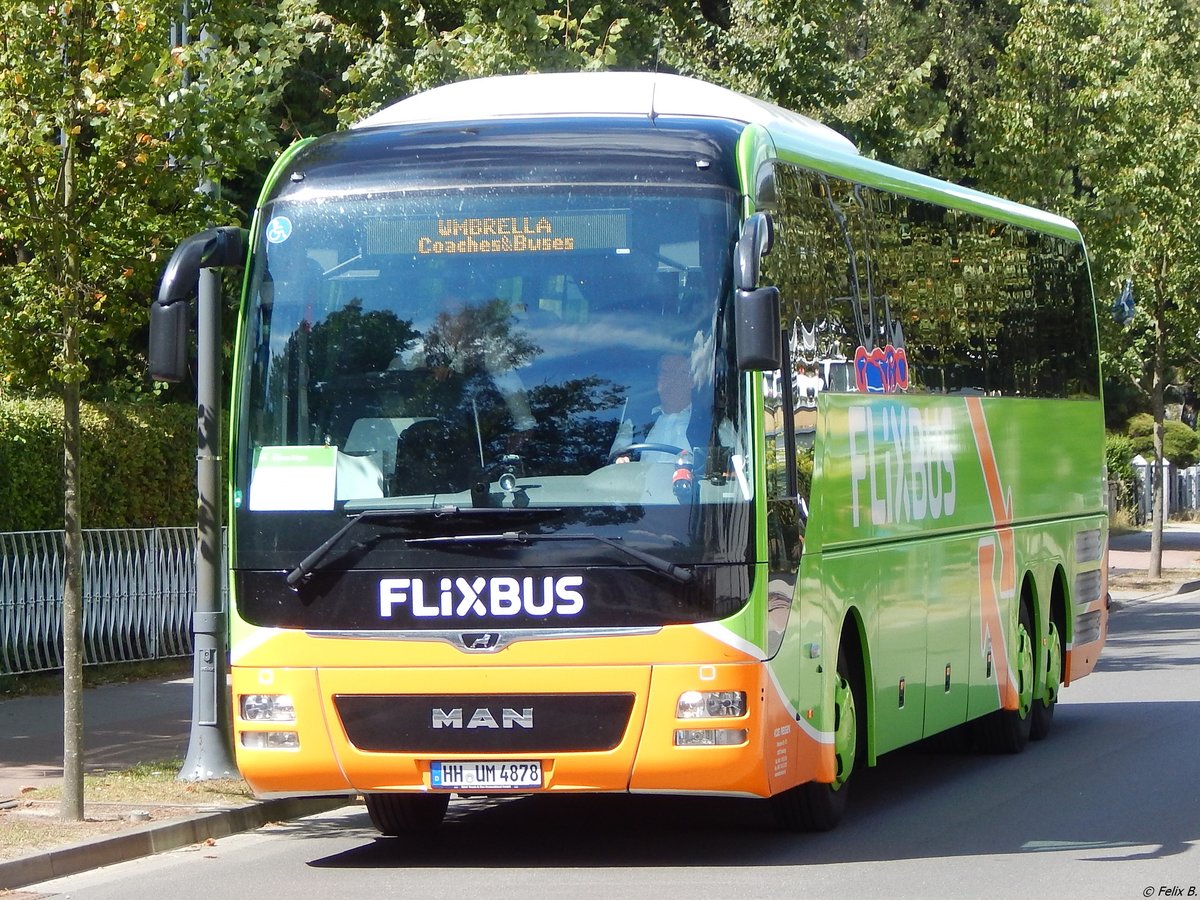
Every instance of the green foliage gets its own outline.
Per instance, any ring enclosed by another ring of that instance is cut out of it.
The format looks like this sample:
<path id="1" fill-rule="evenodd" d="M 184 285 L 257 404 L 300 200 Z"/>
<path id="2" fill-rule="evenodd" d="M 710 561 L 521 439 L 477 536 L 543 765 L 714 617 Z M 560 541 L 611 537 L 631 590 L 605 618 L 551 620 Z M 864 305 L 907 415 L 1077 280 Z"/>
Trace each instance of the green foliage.
<path id="1" fill-rule="evenodd" d="M 80 415 L 84 443 L 90 449 L 84 460 L 81 493 L 83 527 L 132 527 L 188 525 L 195 521 L 195 415 L 194 406 L 141 404 L 84 404 Z M 0 400 L 0 516 L 0 531 L 60 529 L 63 523 L 63 469 L 62 402 L 50 400 Z"/>
<path id="2" fill-rule="evenodd" d="M 1153 459 L 1155 455 L 1153 447 L 1154 419 L 1150 414 L 1143 413 L 1130 418 L 1126 425 L 1126 432 L 1134 454 L 1139 454 L 1148 459 Z"/>
<path id="3" fill-rule="evenodd" d="M 274 149 L 269 112 L 277 99 L 284 74 L 298 54 L 300 39 L 276 24 L 280 13 L 262 10 L 252 1 L 221 3 L 221 16 L 192 19 L 193 43 L 172 52 L 166 37 L 181 8 L 177 0 L 135 0 L 107 3 L 76 1 L 57 6 L 27 2 L 0 3 L 0 324 L 0 386 L 16 392 L 54 393 L 67 381 L 80 383 L 91 396 L 146 391 L 143 356 L 149 299 L 161 267 L 179 239 L 203 227 L 235 219 L 235 209 L 198 185 L 217 182 Z M 63 347 L 64 324 L 70 322 L 79 332 L 79 354 Z"/>
<path id="4" fill-rule="evenodd" d="M 1102 358 L 1102 370 L 1105 375 L 1103 387 L 1105 414 L 1105 427 L 1110 431 L 1123 432 L 1128 421 L 1137 414 L 1149 411 L 1149 398 L 1129 380 L 1118 372 L 1111 374 L 1106 364 L 1106 360 Z"/>
<path id="5" fill-rule="evenodd" d="M 1192 428 L 1177 420 L 1166 420 L 1163 424 L 1164 428 L 1163 443 L 1163 456 L 1171 463 L 1181 468 L 1187 468 L 1200 462 L 1200 437 Z M 1130 419 L 1127 428 L 1127 432 L 1133 451 L 1149 460 L 1156 458 L 1153 445 L 1154 419 L 1150 414 L 1140 414 Z"/>
<path id="6" fill-rule="evenodd" d="M 499 4 L 470 0 L 460 3 L 389 0 L 366 12 L 360 6 L 312 0 L 297 5 L 292 22 L 310 36 L 304 59 L 308 83 L 319 84 L 324 107 L 342 125 L 417 91 L 466 78 L 527 72 L 642 67 L 652 60 L 661 22 L 669 14 L 661 4 L 601 0 L 575 6 L 536 0 L 508 0 Z M 339 67 L 336 79 L 324 68 Z"/>
<path id="7" fill-rule="evenodd" d="M 836 65 L 841 93 L 830 109 L 833 124 L 840 125 L 868 154 L 955 181 L 976 181 L 975 155 L 981 143 L 976 131 L 980 108 L 996 93 L 996 67 L 1020 7 L 1011 0 L 979 0 L 967 4 L 954 0 L 927 0 L 918 4 L 891 0 L 864 0 L 856 6 L 856 14 L 839 16 L 841 24 L 832 32 L 842 56 Z M 830 113 L 818 116 L 830 122 Z"/>
<path id="8" fill-rule="evenodd" d="M 824 111 L 837 102 L 844 87 L 838 65 L 838 32 L 845 15 L 845 6 L 825 0 L 810 0 L 806 2 L 764 3 L 759 0 L 730 0 L 726 9 L 716 11 L 703 3 L 672 12 L 668 6 L 659 18 L 658 62 L 668 70 L 715 82 L 786 107 L 828 118 Z"/>

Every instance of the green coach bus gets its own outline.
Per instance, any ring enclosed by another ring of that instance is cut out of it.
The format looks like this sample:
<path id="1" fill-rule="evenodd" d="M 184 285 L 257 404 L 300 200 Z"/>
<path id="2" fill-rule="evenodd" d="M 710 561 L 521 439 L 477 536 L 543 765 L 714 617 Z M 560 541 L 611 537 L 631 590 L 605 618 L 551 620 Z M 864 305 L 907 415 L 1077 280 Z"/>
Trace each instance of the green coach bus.
<path id="1" fill-rule="evenodd" d="M 445 86 L 391 105 L 345 131 L 294 145 L 271 171 L 247 236 L 230 442 L 231 651 L 237 762 L 260 795 L 361 792 L 375 825 L 388 835 L 436 825 L 454 793 L 655 792 L 767 797 L 785 827 L 828 829 L 842 816 L 853 772 L 901 746 L 960 726 L 980 749 L 1011 753 L 1048 733 L 1060 688 L 1092 670 L 1105 639 L 1107 527 L 1097 324 L 1083 240 L 1069 220 L 865 158 L 845 138 L 805 117 L 704 82 L 656 73 L 584 73 L 490 78 Z"/>

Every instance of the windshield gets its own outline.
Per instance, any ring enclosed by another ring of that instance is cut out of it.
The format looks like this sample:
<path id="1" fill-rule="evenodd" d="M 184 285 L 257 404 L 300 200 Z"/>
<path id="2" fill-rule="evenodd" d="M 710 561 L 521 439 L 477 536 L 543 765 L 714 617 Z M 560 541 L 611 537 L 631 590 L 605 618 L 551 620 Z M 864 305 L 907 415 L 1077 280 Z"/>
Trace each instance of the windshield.
<path id="1" fill-rule="evenodd" d="M 729 338 L 730 255 L 737 224 L 734 192 L 705 185 L 571 184 L 435 189 L 281 199 L 266 207 L 252 274 L 242 353 L 248 376 L 240 400 L 235 491 L 241 566 L 290 567 L 354 513 L 365 510 L 497 509 L 558 512 L 535 517 L 539 533 L 586 524 L 589 531 L 663 551 L 676 561 L 745 561 L 747 506 L 752 496 L 745 404 Z M 378 565 L 410 565 L 413 557 L 379 546 Z M 603 545 L 572 544 L 575 557 L 595 556 Z"/>

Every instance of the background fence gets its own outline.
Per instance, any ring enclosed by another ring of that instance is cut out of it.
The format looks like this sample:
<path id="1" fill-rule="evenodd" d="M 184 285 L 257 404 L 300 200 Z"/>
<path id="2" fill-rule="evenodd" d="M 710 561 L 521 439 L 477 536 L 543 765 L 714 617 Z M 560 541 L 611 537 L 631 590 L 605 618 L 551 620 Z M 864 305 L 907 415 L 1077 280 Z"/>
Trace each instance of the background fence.
<path id="1" fill-rule="evenodd" d="M 188 656 L 192 651 L 191 615 L 195 593 L 196 528 L 93 530 L 84 531 L 83 614 L 85 664 L 125 662 Z M 0 533 L 0 674 L 28 673 L 62 668 L 61 608 L 63 577 L 63 533 L 59 531 Z"/>
<path id="2" fill-rule="evenodd" d="M 1200 509 L 1200 466 L 1180 469 L 1168 463 L 1164 467 L 1164 506 L 1169 516 L 1183 516 Z M 1153 473 L 1151 464 L 1142 457 L 1138 456 L 1133 459 L 1134 472 L 1138 483 L 1135 492 L 1136 520 L 1139 524 L 1148 523 L 1151 519 L 1153 505 Z"/>

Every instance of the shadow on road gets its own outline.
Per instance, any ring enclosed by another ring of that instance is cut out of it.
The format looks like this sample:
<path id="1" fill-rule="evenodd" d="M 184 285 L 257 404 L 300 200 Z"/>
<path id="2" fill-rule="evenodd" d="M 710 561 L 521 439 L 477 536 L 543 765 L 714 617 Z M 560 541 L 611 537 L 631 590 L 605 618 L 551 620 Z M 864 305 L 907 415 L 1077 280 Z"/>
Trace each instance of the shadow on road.
<path id="1" fill-rule="evenodd" d="M 1185 852 L 1200 839 L 1200 788 L 1195 779 L 1167 785 L 1160 773 L 1192 771 L 1195 760 L 1196 727 L 1159 740 L 1175 723 L 1200 721 L 1200 703 L 1083 704 L 1060 707 L 1052 737 L 1013 757 L 939 753 L 920 747 L 890 754 L 856 778 L 851 814 L 839 829 L 827 834 L 796 835 L 776 830 L 765 803 L 756 800 L 619 795 L 526 797 L 503 800 L 454 800 L 445 826 L 424 840 L 380 838 L 372 830 L 365 810 L 349 811 L 341 819 L 311 826 L 326 834 L 330 828 L 363 830 L 363 843 L 347 851 L 311 860 L 319 868 L 396 868 L 519 869 L 554 867 L 703 867 L 812 865 L 1032 853 L 1077 849 L 1096 862 L 1164 858 Z M 1021 781 L 1042 786 L 1037 801 L 1012 786 Z M 1129 748 L 1118 764 L 1108 749 L 1115 744 Z"/>

